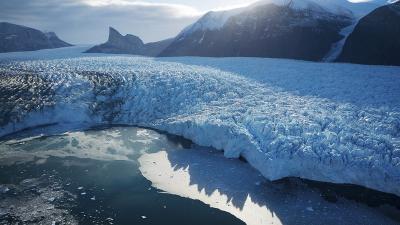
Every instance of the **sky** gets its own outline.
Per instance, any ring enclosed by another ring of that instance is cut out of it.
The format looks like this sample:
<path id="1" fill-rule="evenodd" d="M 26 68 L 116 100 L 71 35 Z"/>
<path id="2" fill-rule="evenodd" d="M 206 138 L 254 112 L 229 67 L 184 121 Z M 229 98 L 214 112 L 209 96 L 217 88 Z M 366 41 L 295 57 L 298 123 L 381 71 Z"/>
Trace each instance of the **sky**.
<path id="1" fill-rule="evenodd" d="M 179 33 L 182 29 L 195 21 L 202 15 L 208 11 L 213 10 L 219 10 L 233 8 L 250 4 L 256 0 L 0 0 L 0 21 L 14 23 L 38 29 L 44 31 L 54 31 L 62 39 L 73 44 L 95 44 L 106 41 L 108 36 L 108 27 L 111 26 L 115 28 L 123 34 L 131 33 L 138 36 L 145 42 L 151 42 L 173 37 Z"/>
<path id="2" fill-rule="evenodd" d="M 45 31 L 54 31 L 62 39 L 73 44 L 98 44 L 106 41 L 108 37 L 108 28 L 112 26 L 123 34 L 133 34 L 139 36 L 145 43 L 150 42 L 157 41 L 176 36 L 182 29 L 196 21 L 202 15 L 211 10 L 222 10 L 246 6 L 258 0 L 0 0 L 0 22 L 8 22 L 23 25 Z M 388 1 L 386 0 L 318 0 L 323 1 L 346 2 L 349 1 L 353 2 L 368 1 Z"/>

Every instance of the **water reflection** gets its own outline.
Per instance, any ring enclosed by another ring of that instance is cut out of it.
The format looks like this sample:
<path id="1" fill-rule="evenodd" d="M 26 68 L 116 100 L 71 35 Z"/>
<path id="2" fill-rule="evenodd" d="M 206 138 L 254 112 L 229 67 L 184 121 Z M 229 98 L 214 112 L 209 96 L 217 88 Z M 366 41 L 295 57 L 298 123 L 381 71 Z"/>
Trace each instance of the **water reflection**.
<path id="1" fill-rule="evenodd" d="M 139 158 L 140 168 L 143 175 L 152 182 L 152 185 L 168 193 L 202 201 L 210 206 L 230 213 L 250 225 L 275 224 L 395 224 L 397 223 L 386 216 L 376 208 L 372 208 L 355 202 L 340 198 L 335 204 L 324 200 L 317 189 L 311 189 L 303 181 L 296 179 L 289 179 L 279 182 L 270 182 L 266 180 L 246 163 L 239 160 L 227 159 L 220 153 L 211 149 L 187 149 L 185 150 L 163 151 L 143 155 Z"/>
<path id="2" fill-rule="evenodd" d="M 68 132 L 61 134 L 57 134 L 42 136 L 42 135 L 31 137 L 14 139 L 10 138 L 6 141 L 0 142 L 0 164 L 6 164 L 11 165 L 17 162 L 22 163 L 37 160 L 38 163 L 43 163 L 47 158 L 51 156 L 64 158 L 69 157 L 85 158 L 97 160 L 122 160 L 135 161 L 139 154 L 148 151 L 158 150 L 162 148 L 169 148 L 176 147 L 176 145 L 168 141 L 166 135 L 160 135 L 157 131 L 132 127 L 115 127 L 113 128 L 93 129 L 85 131 Z"/>

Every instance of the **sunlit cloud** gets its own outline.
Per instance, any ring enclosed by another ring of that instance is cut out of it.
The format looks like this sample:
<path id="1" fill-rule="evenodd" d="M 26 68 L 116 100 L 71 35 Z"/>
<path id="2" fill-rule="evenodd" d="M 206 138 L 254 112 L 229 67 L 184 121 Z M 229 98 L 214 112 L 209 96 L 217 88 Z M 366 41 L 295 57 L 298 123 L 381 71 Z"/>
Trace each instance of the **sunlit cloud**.
<path id="1" fill-rule="evenodd" d="M 159 3 L 147 1 L 116 0 L 14 0 L 12 1 L 0 1 L 0 21 L 4 21 L 23 25 L 47 31 L 54 31 L 63 39 L 74 44 L 79 43 L 99 43 L 106 40 L 109 26 L 112 26 L 124 34 L 128 33 L 136 35 L 142 38 L 145 42 L 156 41 L 175 36 L 178 33 L 186 26 L 192 23 L 201 16 L 202 12 L 184 4 L 166 3 Z"/>
<path id="2" fill-rule="evenodd" d="M 143 1 L 121 0 L 81 0 L 82 3 L 93 7 L 119 7 L 121 6 L 135 8 L 145 7 L 151 9 L 162 10 L 171 13 L 171 16 L 176 17 L 193 17 L 198 16 L 204 13 L 192 7 L 186 5 L 178 4 L 156 3 L 149 2 Z"/>

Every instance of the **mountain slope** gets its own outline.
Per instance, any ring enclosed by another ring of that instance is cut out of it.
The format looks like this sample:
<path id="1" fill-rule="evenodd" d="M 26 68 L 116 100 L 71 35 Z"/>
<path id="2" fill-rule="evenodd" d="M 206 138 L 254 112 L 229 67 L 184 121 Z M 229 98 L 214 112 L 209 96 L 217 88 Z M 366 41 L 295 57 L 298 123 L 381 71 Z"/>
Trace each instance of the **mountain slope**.
<path id="1" fill-rule="evenodd" d="M 342 62 L 347 62 L 365 64 L 400 65 L 400 2 L 389 5 L 383 6 L 375 10 L 360 20 L 353 32 L 347 39 L 342 52 L 337 61 Z"/>
<path id="2" fill-rule="evenodd" d="M 31 28 L 14 24 L 4 22 L 0 22 L 0 52 L 28 51 L 64 47 L 72 46 L 71 45 L 59 39 L 54 32 L 44 33 L 38 30 Z"/>
<path id="3" fill-rule="evenodd" d="M 139 55 L 150 56 L 154 57 L 157 56 L 172 43 L 174 39 L 172 38 L 164 40 L 162 40 L 162 41 L 146 43 L 140 52 L 138 53 Z"/>
<path id="4" fill-rule="evenodd" d="M 207 14 L 195 24 L 181 33 L 170 46 L 161 53 L 161 56 L 214 56 L 218 57 L 233 56 L 267 57 L 280 58 L 290 58 L 320 61 L 331 47 L 331 45 L 341 39 L 340 30 L 352 23 L 352 17 L 348 14 L 337 15 L 327 11 L 322 8 L 315 5 L 306 9 L 302 9 L 298 8 L 294 5 L 261 4 L 240 10 L 236 10 L 233 16 L 226 19 L 226 15 L 233 12 L 212 12 Z"/>

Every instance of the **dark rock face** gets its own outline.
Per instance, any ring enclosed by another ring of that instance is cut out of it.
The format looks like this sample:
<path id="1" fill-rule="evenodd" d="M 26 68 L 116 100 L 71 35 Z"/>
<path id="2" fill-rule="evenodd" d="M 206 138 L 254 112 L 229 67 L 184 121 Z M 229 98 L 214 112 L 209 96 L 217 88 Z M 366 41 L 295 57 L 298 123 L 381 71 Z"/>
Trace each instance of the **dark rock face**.
<path id="1" fill-rule="evenodd" d="M 398 65 L 400 65 L 400 2 L 389 5 L 383 6 L 375 10 L 360 20 L 352 34 L 347 39 L 342 52 L 336 61 L 364 64 Z"/>
<path id="2" fill-rule="evenodd" d="M 170 39 L 158 42 L 144 44 L 142 40 L 138 37 L 130 34 L 123 36 L 118 31 L 111 27 L 109 29 L 109 37 L 107 42 L 103 44 L 95 46 L 92 48 L 86 51 L 86 53 L 97 53 L 120 54 L 130 54 L 150 56 L 155 56 L 157 55 L 170 44 L 172 40 Z"/>
<path id="3" fill-rule="evenodd" d="M 172 43 L 174 39 L 172 38 L 170 39 L 168 39 L 156 42 L 153 42 L 145 44 L 143 50 L 138 54 L 140 55 L 156 57 L 157 56 Z"/>
<path id="4" fill-rule="evenodd" d="M 48 33 L 44 33 L 38 30 L 23 26 L 13 24 L 9 23 L 1 22 L 0 25 L 0 52 L 28 51 L 38 50 L 43 49 L 47 49 L 72 46 L 71 45 L 59 39 L 54 32 Z"/>
<path id="5" fill-rule="evenodd" d="M 57 37 L 59 36 L 55 35 L 57 34 L 53 32 L 49 32 L 45 33 L 45 34 L 49 41 L 51 46 L 53 47 L 51 48 L 65 47 L 72 46 L 72 45 L 64 41 L 63 41 Z"/>
<path id="6" fill-rule="evenodd" d="M 95 46 L 87 51 L 87 53 L 98 53 L 121 54 L 134 54 L 139 51 L 140 51 L 144 44 L 142 40 L 138 37 L 133 35 L 129 35 L 123 36 L 116 30 L 110 26 L 109 31 L 109 37 L 107 42 L 103 44 Z"/>
<path id="7" fill-rule="evenodd" d="M 208 30 L 200 29 L 188 34 L 184 33 L 177 37 L 174 42 L 161 53 L 160 56 L 197 56 L 230 57 L 238 56 L 245 57 L 260 57 L 287 58 L 309 60 L 317 61 L 321 60 L 330 49 L 332 44 L 344 37 L 339 34 L 341 29 L 351 24 L 352 20 L 349 16 L 341 15 L 336 15 L 320 9 L 297 10 L 287 6 L 280 6 L 272 4 L 266 4 L 257 7 L 251 8 L 234 16 L 230 17 L 221 29 Z"/>

